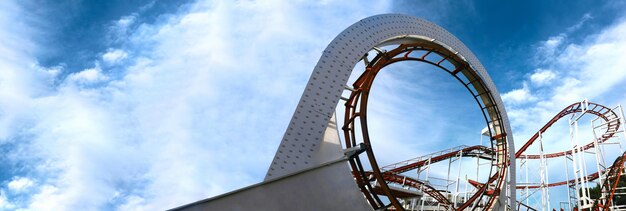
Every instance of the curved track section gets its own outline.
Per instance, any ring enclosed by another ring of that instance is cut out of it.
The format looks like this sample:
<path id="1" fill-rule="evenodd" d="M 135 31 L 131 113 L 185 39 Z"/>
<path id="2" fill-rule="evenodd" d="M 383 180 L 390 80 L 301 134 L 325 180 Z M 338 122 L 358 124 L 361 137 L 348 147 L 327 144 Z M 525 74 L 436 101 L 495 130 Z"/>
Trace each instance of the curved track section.
<path id="1" fill-rule="evenodd" d="M 422 182 L 416 179 L 410 177 L 389 173 L 383 175 L 384 181 L 395 183 L 400 185 L 404 185 L 415 188 L 429 195 L 435 199 L 439 202 L 447 209 L 452 203 L 443 195 L 437 190 L 433 187 Z"/>
<path id="2" fill-rule="evenodd" d="M 392 164 L 382 167 L 384 181 L 396 184 L 403 186 L 407 186 L 415 188 L 432 197 L 444 207 L 446 208 L 453 207 L 452 203 L 435 188 L 419 180 L 400 174 L 402 173 L 422 167 L 427 164 L 432 164 L 446 160 L 451 158 L 460 156 L 463 157 L 474 157 L 493 161 L 495 155 L 492 149 L 481 145 L 471 146 L 460 146 L 425 155 L 420 157 Z M 485 193 L 492 196 L 493 190 L 489 191 Z M 371 175 L 371 172 L 367 172 L 366 175 Z"/>
<path id="3" fill-rule="evenodd" d="M 487 147 L 481 145 L 469 146 L 462 145 L 454 148 L 448 149 L 433 153 L 429 154 L 416 158 L 392 164 L 385 166 L 380 169 L 386 172 L 391 172 L 397 174 L 402 173 L 416 169 L 430 163 L 430 164 L 435 163 L 455 157 L 459 156 L 464 157 L 477 157 L 482 159 L 493 160 L 494 152 L 491 148 Z"/>
<path id="4" fill-rule="evenodd" d="M 566 107 L 555 116 L 536 133 L 517 151 L 516 158 L 533 159 L 540 159 L 541 156 L 537 154 L 524 155 L 523 153 L 539 138 L 541 134 L 545 132 L 557 121 L 571 114 L 580 113 L 588 113 L 597 116 L 607 122 L 607 130 L 597 139 L 598 143 L 602 143 L 614 136 L 617 131 L 619 130 L 620 124 L 617 113 L 609 108 L 600 104 L 589 102 L 590 103 L 578 102 L 579 103 L 574 103 Z M 545 158 L 554 158 L 572 154 L 572 149 L 559 152 L 544 154 Z M 588 144 L 583 146 L 573 151 L 580 152 L 593 148 L 594 142 L 593 140 Z"/>
<path id="5" fill-rule="evenodd" d="M 605 121 L 607 129 L 597 140 L 598 143 L 602 143 L 611 138 L 618 132 L 621 124 L 617 113 L 608 107 L 595 103 L 583 101 L 571 104 L 565 108 L 554 117 L 534 135 L 517 151 L 516 156 L 517 159 L 540 159 L 540 155 L 533 154 L 529 155 L 525 155 L 523 154 L 528 148 L 531 145 L 539 138 L 540 134 L 544 132 L 560 119 L 568 115 L 578 113 L 591 114 L 603 119 Z M 545 154 L 543 155 L 547 158 L 563 157 L 561 156 L 571 155 L 573 150 L 576 153 L 585 151 L 594 147 L 594 140 L 589 143 L 572 150 L 567 150 L 559 152 Z M 573 180 L 556 182 L 547 184 L 548 187 L 552 187 L 580 182 L 573 179 Z M 597 179 L 600 173 L 596 172 L 586 176 L 586 181 L 591 181 Z M 522 189 L 527 187 L 531 189 L 541 187 L 537 185 L 532 186 L 516 186 L 516 189 Z"/>
<path id="6" fill-rule="evenodd" d="M 420 191 L 432 197 L 439 202 L 442 206 L 446 208 L 446 209 L 452 205 L 452 202 L 451 202 L 435 188 L 417 179 L 412 178 L 407 176 L 396 174 L 389 172 L 383 174 L 384 181 L 398 185 L 402 187 L 410 187 Z M 380 188 L 374 188 L 376 193 L 384 195 L 384 194 Z M 373 175 L 372 172 L 366 172 L 366 175 L 373 179 Z"/>
<path id="7" fill-rule="evenodd" d="M 367 158 L 371 166 L 372 175 L 376 178 L 383 192 L 389 199 L 396 209 L 401 209 L 400 204 L 386 183 L 383 174 L 378 166 L 370 141 L 367 120 L 367 109 L 369 93 L 376 76 L 384 67 L 397 62 L 408 61 L 419 61 L 434 65 L 447 72 L 463 84 L 472 95 L 483 114 L 486 124 L 489 128 L 489 137 L 491 137 L 491 146 L 490 151 L 494 152 L 491 171 L 492 177 L 489 187 L 494 187 L 497 194 L 485 194 L 486 186 L 480 189 L 465 203 L 457 209 L 463 210 L 469 208 L 474 201 L 486 198 L 488 208 L 492 208 L 499 197 L 506 179 L 509 156 L 509 143 L 507 137 L 507 132 L 500 108 L 493 94 L 484 81 L 467 61 L 460 57 L 457 52 L 451 51 L 447 46 L 422 37 L 402 37 L 401 40 L 391 40 L 384 43 L 388 44 L 401 43 L 395 48 L 387 52 L 379 50 L 377 55 L 367 64 L 365 71 L 353 84 L 352 91 L 345 104 L 345 122 L 342 128 L 344 132 L 345 142 L 348 148 L 355 147 L 362 143 L 366 146 Z M 365 171 L 358 156 L 350 161 L 358 185 L 370 203 L 375 204 L 380 201 L 375 193 L 371 191 L 372 187 L 365 176 Z M 357 133 L 357 125 L 360 126 L 362 140 Z M 437 54 L 436 61 L 427 55 Z"/>

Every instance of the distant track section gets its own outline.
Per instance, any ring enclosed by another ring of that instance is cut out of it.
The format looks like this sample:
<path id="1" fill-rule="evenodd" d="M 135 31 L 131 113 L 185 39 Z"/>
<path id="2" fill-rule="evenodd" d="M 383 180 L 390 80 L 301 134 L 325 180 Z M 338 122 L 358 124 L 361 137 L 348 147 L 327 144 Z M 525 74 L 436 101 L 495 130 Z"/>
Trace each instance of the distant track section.
<path id="1" fill-rule="evenodd" d="M 531 145 L 544 133 L 555 123 L 562 118 L 570 114 L 579 113 L 588 113 L 599 117 L 607 122 L 607 130 L 597 139 L 598 143 L 602 143 L 614 136 L 619 129 L 620 125 L 619 119 L 617 113 L 608 107 L 595 103 L 589 102 L 586 104 L 582 102 L 578 102 L 570 105 L 563 109 L 546 124 L 525 143 L 516 153 L 516 158 L 533 159 L 540 159 L 540 155 L 536 154 L 529 154 L 525 155 L 523 154 L 528 148 Z M 572 154 L 572 149 L 559 152 L 544 154 L 545 158 L 554 158 Z M 588 144 L 580 147 L 573 151 L 580 152 L 593 148 L 594 141 L 592 141 Z"/>
<path id="2" fill-rule="evenodd" d="M 419 168 L 427 164 L 431 164 L 439 162 L 454 157 L 458 157 L 459 155 L 463 157 L 476 157 L 484 159 L 493 160 L 493 156 L 494 154 L 492 149 L 488 147 L 480 145 L 470 146 L 461 145 L 456 147 L 440 151 L 422 156 L 412 159 L 388 165 L 381 168 L 382 172 L 392 172 L 397 174 L 405 172 Z"/>
<path id="3" fill-rule="evenodd" d="M 481 159 L 493 160 L 495 155 L 493 149 L 482 145 L 470 146 L 463 145 L 443 150 L 400 162 L 381 167 L 380 170 L 384 176 L 385 181 L 398 184 L 407 185 L 422 190 L 427 194 L 437 200 L 443 206 L 451 206 L 450 201 L 432 187 L 418 180 L 402 175 L 402 173 L 406 172 L 455 157 L 475 157 Z M 613 137 L 618 132 L 621 125 L 617 113 L 608 107 L 595 103 L 583 101 L 571 104 L 562 110 L 556 115 L 536 133 L 516 152 L 516 159 L 540 159 L 542 156 L 535 154 L 523 154 L 535 141 L 555 123 L 559 120 L 571 114 L 580 113 L 591 114 L 597 116 L 605 121 L 606 131 L 596 139 L 598 143 L 602 143 Z M 623 172 L 624 166 L 626 159 L 626 154 L 619 157 L 611 167 L 607 170 L 610 178 L 619 178 L 620 174 L 615 172 Z M 544 154 L 545 158 L 551 158 L 560 157 L 572 154 L 572 150 L 565 150 L 560 152 Z M 547 184 L 548 187 L 552 187 L 570 184 L 574 184 L 581 181 L 573 180 L 556 182 Z M 594 147 L 594 140 L 587 144 L 574 149 L 573 151 L 577 153 L 590 149 Z M 606 183 L 604 188 L 611 191 L 611 199 L 614 194 L 617 183 Z M 595 172 L 587 176 L 585 181 L 592 181 L 599 178 L 600 173 L 606 172 Z M 532 189 L 541 188 L 541 185 L 518 185 L 515 189 L 523 189 L 527 188 Z M 470 180 L 468 182 L 477 188 L 484 189 L 485 185 L 476 181 Z M 495 190 L 487 189 L 484 194 L 490 195 L 494 194 Z M 489 180 L 490 182 L 496 179 L 499 175 L 493 175 Z M 602 204 L 598 204 L 598 209 L 602 208 Z M 529 207 L 519 203 L 518 206 Z M 411 182 L 406 182 L 408 177 Z"/>

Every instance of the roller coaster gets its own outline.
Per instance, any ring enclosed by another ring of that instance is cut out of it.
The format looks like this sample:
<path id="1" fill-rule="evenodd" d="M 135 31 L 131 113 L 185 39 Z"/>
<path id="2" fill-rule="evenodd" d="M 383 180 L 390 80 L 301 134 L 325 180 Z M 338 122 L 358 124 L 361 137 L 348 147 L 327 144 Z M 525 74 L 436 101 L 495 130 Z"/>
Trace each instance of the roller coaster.
<path id="1" fill-rule="evenodd" d="M 550 188 L 566 187 L 567 201 L 559 202 L 560 210 L 626 210 L 626 205 L 615 202 L 621 195 L 626 195 L 626 187 L 619 187 L 619 181 L 623 174 L 626 155 L 621 145 L 626 143 L 624 132 L 624 114 L 621 106 L 610 107 L 584 100 L 570 104 L 560 111 L 516 150 L 511 129 L 502 99 L 493 82 L 476 56 L 459 40 L 449 32 L 433 23 L 417 18 L 399 14 L 386 14 L 366 18 L 345 29 L 325 49 L 315 67 L 268 170 L 263 182 L 228 193 L 179 207 L 173 210 L 221 210 L 227 207 L 236 210 L 381 210 L 551 210 Z M 473 98 L 482 115 L 486 127 L 481 132 L 480 145 L 470 146 L 462 145 L 387 165 L 379 165 L 368 127 L 368 103 L 373 84 L 378 74 L 390 64 L 413 61 L 429 64 L 445 72 L 461 84 Z M 544 153 L 544 134 L 558 122 L 567 120 L 569 136 L 558 136 L 561 141 L 569 140 L 571 146 L 563 146 L 561 151 Z M 557 170 L 565 173 L 565 180 L 551 183 L 548 164 L 561 159 L 565 162 Z M 579 126 L 584 119 L 591 118 L 592 139 L 582 143 Z M 462 159 L 476 160 L 476 165 L 463 166 L 477 177 L 471 180 L 466 174 L 464 180 L 460 176 Z M 451 173 L 451 164 L 457 161 L 459 170 L 455 181 Z M 360 62 L 365 68 L 358 77 L 350 77 Z M 539 162 L 539 171 L 530 173 L 529 162 Z M 610 155 L 604 147 L 609 145 L 619 146 L 611 149 L 620 151 Z M 529 198 L 541 195 L 541 203 L 530 203 Z M 597 183 L 600 193 L 596 195 L 592 194 L 592 183 Z M 606 164 L 607 156 L 617 157 L 611 165 Z M 447 171 L 435 167 L 448 161 Z M 529 175 L 538 173 L 539 181 L 530 180 Z M 430 172 L 444 174 L 445 178 L 430 176 Z M 539 154 L 529 149 L 538 146 Z M 460 188 L 461 182 L 466 186 L 464 192 Z M 596 166 L 591 174 L 589 165 Z M 596 159 L 588 160 L 588 155 L 593 155 Z M 484 136 L 488 140 L 483 144 Z"/>

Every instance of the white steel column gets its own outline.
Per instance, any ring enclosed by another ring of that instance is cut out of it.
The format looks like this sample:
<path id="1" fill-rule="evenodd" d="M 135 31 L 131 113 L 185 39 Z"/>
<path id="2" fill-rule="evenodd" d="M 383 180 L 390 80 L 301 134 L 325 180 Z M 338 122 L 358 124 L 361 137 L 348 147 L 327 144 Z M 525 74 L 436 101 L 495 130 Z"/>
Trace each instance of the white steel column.
<path id="1" fill-rule="evenodd" d="M 547 159 L 545 158 L 543 144 L 542 138 L 542 134 L 540 131 L 539 135 L 540 153 L 540 171 L 541 185 L 540 185 L 542 192 L 542 210 L 545 211 L 550 211 L 550 203 L 548 181 L 548 172 Z"/>
<path id="2" fill-rule="evenodd" d="M 572 210 L 571 201 L 572 198 L 570 188 L 571 188 L 569 176 L 568 160 L 568 156 L 566 155 L 562 157 L 566 158 L 565 159 L 564 161 L 564 165 L 566 169 L 565 173 L 566 177 L 566 190 L 568 194 L 567 202 L 568 208 L 568 210 Z"/>
<path id="3" fill-rule="evenodd" d="M 584 115 L 587 110 L 588 105 L 585 99 L 580 106 L 582 110 L 579 116 L 574 115 L 569 119 L 570 131 L 570 140 L 572 147 L 571 151 L 572 153 L 573 168 L 575 177 L 577 182 L 576 193 L 578 197 L 577 202 L 579 209 L 584 209 L 589 208 L 593 206 L 593 201 L 590 197 L 588 186 L 586 179 L 586 168 L 584 152 L 580 151 L 581 147 L 579 139 L 578 120 Z"/>

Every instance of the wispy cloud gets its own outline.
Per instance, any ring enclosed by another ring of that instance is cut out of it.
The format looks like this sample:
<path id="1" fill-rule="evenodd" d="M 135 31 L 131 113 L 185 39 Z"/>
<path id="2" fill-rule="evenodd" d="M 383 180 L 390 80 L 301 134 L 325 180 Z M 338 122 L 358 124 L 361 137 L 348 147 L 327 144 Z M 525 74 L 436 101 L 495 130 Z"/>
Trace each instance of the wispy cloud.
<path id="1" fill-rule="evenodd" d="M 22 177 L 17 177 L 15 178 L 7 184 L 7 188 L 8 187 L 10 191 L 19 192 L 25 191 L 27 189 L 33 186 L 35 183 L 34 181 L 28 178 Z"/>
<path id="2" fill-rule="evenodd" d="M 531 75 L 530 76 L 530 80 L 534 85 L 539 86 L 546 85 L 551 82 L 556 78 L 556 74 L 553 71 L 544 69 L 538 69 Z"/>
<path id="3" fill-rule="evenodd" d="M 87 84 L 99 82 L 108 79 L 108 77 L 102 73 L 102 71 L 99 65 L 96 65 L 96 67 L 83 70 L 82 71 L 70 74 L 65 80 L 67 82 L 73 82 L 83 84 Z"/>
<path id="4" fill-rule="evenodd" d="M 585 13 L 582 18 L 575 24 L 571 26 L 566 29 L 566 32 L 571 33 L 579 29 L 588 21 L 594 18 L 593 17 L 593 16 L 589 13 Z"/>
<path id="5" fill-rule="evenodd" d="M 536 97 L 532 95 L 527 84 L 525 82 L 523 86 L 524 87 L 517 89 L 513 90 L 503 94 L 502 96 L 502 100 L 507 102 L 511 104 L 520 104 L 532 102 L 536 100 Z"/>
<path id="6" fill-rule="evenodd" d="M 114 64 L 128 57 L 128 53 L 122 50 L 118 49 L 109 49 L 104 55 L 103 53 L 102 60 L 105 62 L 109 64 Z"/>

